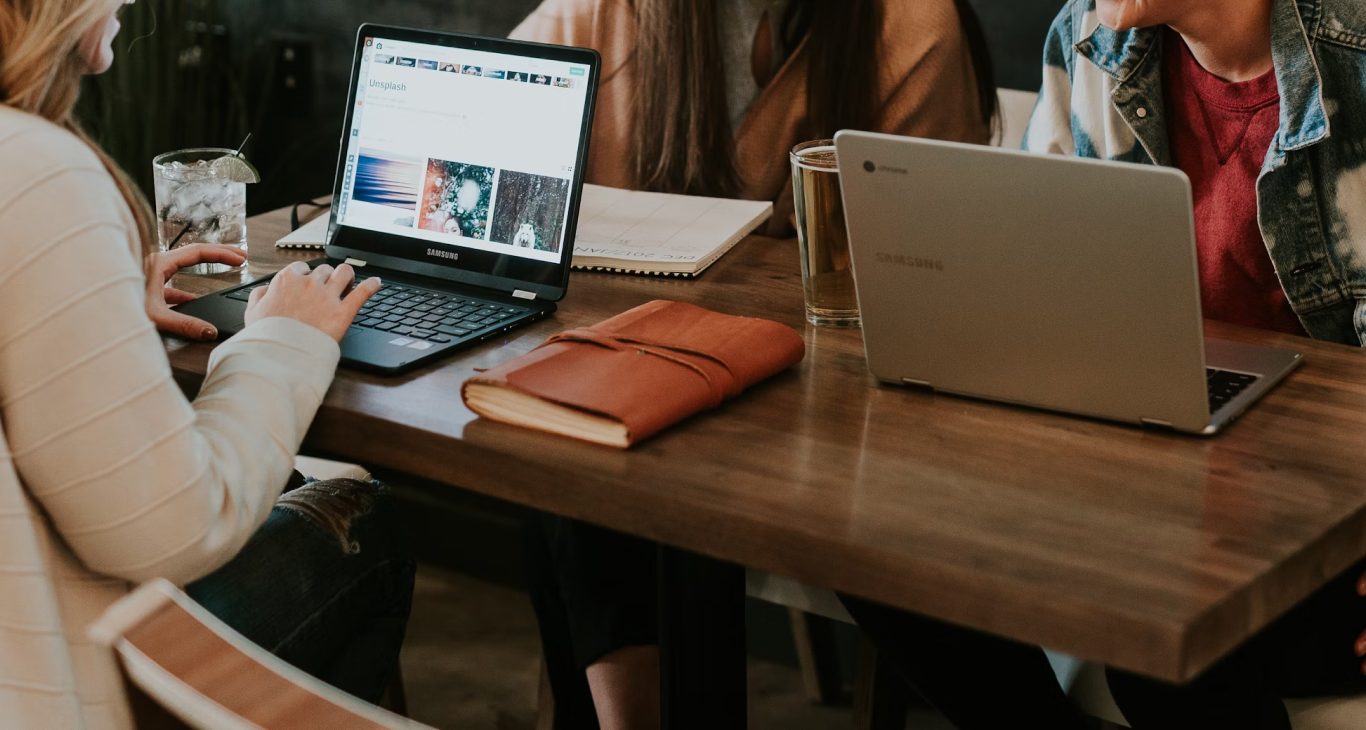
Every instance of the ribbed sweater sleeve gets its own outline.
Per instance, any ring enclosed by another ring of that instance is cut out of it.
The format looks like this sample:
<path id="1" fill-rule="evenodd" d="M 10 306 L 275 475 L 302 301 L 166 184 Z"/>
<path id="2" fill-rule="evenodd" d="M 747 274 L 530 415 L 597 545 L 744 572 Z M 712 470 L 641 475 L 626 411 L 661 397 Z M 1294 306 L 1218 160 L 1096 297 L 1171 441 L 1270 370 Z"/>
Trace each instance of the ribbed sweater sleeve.
<path id="1" fill-rule="evenodd" d="M 203 577 L 228 561 L 265 520 L 292 469 L 292 459 L 331 381 L 339 356 L 338 345 L 321 331 L 294 320 L 275 318 L 256 323 L 215 350 L 200 395 L 191 405 L 173 380 L 164 347 L 144 311 L 143 280 L 127 208 L 97 158 L 74 136 L 50 125 L 22 124 L 0 134 L 0 412 L 8 445 L 23 485 L 79 559 L 92 571 L 134 582 L 160 576 L 181 584 Z"/>

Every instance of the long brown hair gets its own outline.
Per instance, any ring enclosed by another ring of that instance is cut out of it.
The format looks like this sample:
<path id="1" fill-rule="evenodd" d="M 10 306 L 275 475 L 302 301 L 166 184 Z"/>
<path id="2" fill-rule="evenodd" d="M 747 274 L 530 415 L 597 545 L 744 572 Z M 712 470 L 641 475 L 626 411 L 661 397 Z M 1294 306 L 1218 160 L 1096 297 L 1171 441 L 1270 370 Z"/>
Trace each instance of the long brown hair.
<path id="1" fill-rule="evenodd" d="M 718 26 L 718 3 L 733 0 L 634 0 L 639 32 L 636 53 L 638 116 L 632 133 L 631 158 L 637 186 L 650 191 L 723 196 L 735 196 L 742 187 L 742 175 L 736 164 Z M 807 36 L 809 138 L 827 137 L 842 129 L 871 129 L 879 112 L 877 80 L 882 3 L 916 0 L 794 0 L 784 18 L 775 19 L 776 32 L 783 33 L 790 49 Z M 980 21 L 968 0 L 954 0 L 974 65 L 983 123 L 991 124 L 996 115 L 996 90 L 993 66 Z"/>
<path id="2" fill-rule="evenodd" d="M 112 159 L 87 136 L 75 119 L 73 112 L 79 93 L 81 79 L 86 70 L 86 62 L 80 52 L 80 44 L 86 33 L 104 21 L 123 0 L 0 0 L 0 104 L 41 117 L 67 130 L 88 145 L 105 167 L 133 214 L 143 252 L 149 254 L 155 250 L 155 215 L 142 192 Z"/>

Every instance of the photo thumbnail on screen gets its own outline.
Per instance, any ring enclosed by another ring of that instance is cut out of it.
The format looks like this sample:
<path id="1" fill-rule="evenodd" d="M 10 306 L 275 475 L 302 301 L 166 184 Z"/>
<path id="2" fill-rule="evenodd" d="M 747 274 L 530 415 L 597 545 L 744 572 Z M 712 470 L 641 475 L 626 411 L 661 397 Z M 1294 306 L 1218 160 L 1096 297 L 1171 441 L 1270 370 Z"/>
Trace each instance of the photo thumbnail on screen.
<path id="1" fill-rule="evenodd" d="M 490 238 L 494 242 L 553 253 L 560 252 L 570 185 L 568 180 L 504 170 L 500 173 L 497 188 L 497 195 Z"/>
<path id="2" fill-rule="evenodd" d="M 396 215 L 389 223 L 412 228 L 419 200 L 423 175 L 423 162 L 394 156 L 363 149 L 358 159 L 352 201 L 399 209 L 404 215 Z"/>
<path id="3" fill-rule="evenodd" d="M 428 161 L 423 192 L 418 227 L 424 230 L 455 236 L 486 240 L 490 204 L 492 199 L 495 173 L 493 168 L 441 160 L 432 159 Z"/>

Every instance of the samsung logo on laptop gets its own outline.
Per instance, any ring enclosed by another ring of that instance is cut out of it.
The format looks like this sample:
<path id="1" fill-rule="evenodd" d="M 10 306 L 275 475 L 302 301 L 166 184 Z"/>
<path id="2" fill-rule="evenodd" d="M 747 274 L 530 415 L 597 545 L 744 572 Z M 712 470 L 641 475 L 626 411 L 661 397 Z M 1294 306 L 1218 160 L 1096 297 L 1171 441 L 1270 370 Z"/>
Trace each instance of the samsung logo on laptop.
<path id="1" fill-rule="evenodd" d="M 430 256 L 437 257 L 454 261 L 459 259 L 459 253 L 444 251 L 432 248 L 429 248 L 426 253 Z"/>
<path id="2" fill-rule="evenodd" d="M 937 271 L 943 271 L 944 265 L 941 260 L 931 259 L 895 254 L 877 253 L 876 258 L 879 263 L 899 266 Z"/>

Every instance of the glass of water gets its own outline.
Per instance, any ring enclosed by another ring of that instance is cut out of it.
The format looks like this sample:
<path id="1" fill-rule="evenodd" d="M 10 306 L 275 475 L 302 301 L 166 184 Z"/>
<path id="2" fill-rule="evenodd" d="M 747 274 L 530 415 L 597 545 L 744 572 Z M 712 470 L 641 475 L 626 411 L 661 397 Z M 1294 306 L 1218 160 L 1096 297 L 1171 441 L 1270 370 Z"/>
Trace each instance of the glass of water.
<path id="1" fill-rule="evenodd" d="M 184 150 L 162 154 L 153 160 L 156 213 L 161 251 L 198 243 L 234 245 L 247 250 L 246 183 L 233 181 L 223 174 L 224 166 L 214 164 L 214 160 L 237 156 L 233 150 L 212 148 Z M 195 274 L 216 274 L 231 271 L 236 268 L 224 264 L 204 263 L 183 270 Z"/>
<path id="2" fill-rule="evenodd" d="M 807 320 L 818 326 L 841 328 L 859 328 L 861 323 L 846 226 L 834 141 L 826 139 L 804 143 L 794 148 L 789 156 L 792 166 L 797 228 L 802 268 Z"/>

